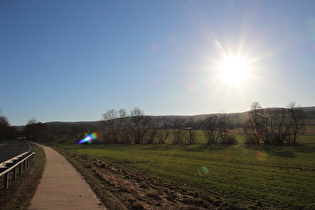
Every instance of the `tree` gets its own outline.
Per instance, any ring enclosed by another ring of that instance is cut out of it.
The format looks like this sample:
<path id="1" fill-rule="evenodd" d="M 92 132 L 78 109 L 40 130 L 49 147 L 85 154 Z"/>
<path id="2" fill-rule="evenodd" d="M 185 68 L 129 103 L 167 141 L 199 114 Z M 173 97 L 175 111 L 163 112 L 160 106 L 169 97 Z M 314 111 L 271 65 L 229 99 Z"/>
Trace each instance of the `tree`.
<path id="1" fill-rule="evenodd" d="M 143 142 L 145 134 L 147 133 L 150 127 L 150 122 L 151 118 L 147 116 L 144 115 L 144 112 L 137 107 L 136 107 L 130 111 L 129 123 L 130 129 L 132 133 L 134 139 L 134 143 L 137 144 L 142 144 L 145 142 Z"/>
<path id="2" fill-rule="evenodd" d="M 119 136 L 120 136 L 120 142 L 118 143 L 127 144 L 131 144 L 132 142 L 132 136 L 133 138 L 132 133 L 129 125 L 129 121 L 127 117 L 127 120 L 122 124 L 121 129 Z"/>
<path id="3" fill-rule="evenodd" d="M 244 133 L 246 137 L 247 143 L 255 144 L 259 144 L 260 142 L 266 138 L 266 123 L 265 112 L 262 108 L 258 102 L 254 102 L 251 106 L 251 109 L 248 114 L 248 118 L 245 123 L 244 126 Z"/>
<path id="4" fill-rule="evenodd" d="M 160 120 L 159 118 L 152 118 L 150 121 L 149 129 L 146 141 L 146 144 L 154 144 L 157 137 L 158 130 L 159 126 Z"/>
<path id="5" fill-rule="evenodd" d="M 162 126 L 158 131 L 157 135 L 158 143 L 160 144 L 164 144 L 168 138 L 169 136 L 169 132 L 170 134 L 169 130 L 170 120 L 165 117 L 163 117 L 162 120 L 163 124 Z"/>
<path id="6" fill-rule="evenodd" d="M 36 117 L 35 119 L 34 117 L 30 119 L 27 123 L 27 125 L 39 123 L 38 122 L 36 119 Z"/>
<path id="7" fill-rule="evenodd" d="M 121 129 L 126 120 L 127 114 L 126 110 L 125 109 L 121 109 L 118 111 L 114 111 L 116 110 L 112 109 L 108 111 L 103 115 L 103 116 L 105 127 L 105 138 L 106 138 L 108 143 L 119 143 L 121 134 L 120 136 Z"/>
<path id="8" fill-rule="evenodd" d="M 114 110 L 114 109 L 110 109 L 112 110 L 107 111 L 103 116 L 105 127 L 105 138 L 107 143 L 117 143 L 118 139 L 118 136 L 116 136 L 115 125 L 115 120 L 117 117 L 117 111 Z"/>
<path id="9" fill-rule="evenodd" d="M 10 126 L 10 124 L 6 116 L 0 116 L 0 142 L 8 140 L 11 140 L 16 138 L 18 134 L 18 131 L 12 126 Z"/>
<path id="10" fill-rule="evenodd" d="M 289 132 L 290 130 L 289 123 L 287 117 L 287 110 L 283 108 L 281 109 L 275 109 L 271 111 L 270 112 L 270 127 L 268 130 L 270 129 L 270 133 L 272 138 L 272 144 L 283 144 L 285 140 L 285 139 L 289 138 L 290 134 Z M 270 142 L 269 140 L 268 143 Z"/>
<path id="11" fill-rule="evenodd" d="M 171 126 L 172 126 L 173 135 L 173 139 L 171 141 L 172 144 L 179 144 L 183 142 L 183 138 L 185 133 L 184 131 L 186 124 L 186 119 L 182 118 L 174 118 Z"/>
<path id="12" fill-rule="evenodd" d="M 68 141 L 69 131 L 69 126 L 66 124 L 51 124 L 53 125 L 49 125 L 48 128 L 51 134 L 52 138 L 52 142 L 66 142 Z"/>
<path id="13" fill-rule="evenodd" d="M 0 116 L 0 125 L 5 126 L 10 126 L 8 119 L 4 116 Z"/>
<path id="14" fill-rule="evenodd" d="M 216 145 L 218 141 L 220 134 L 218 131 L 218 116 L 216 115 L 212 115 L 205 118 L 206 119 L 201 120 L 201 125 L 202 123 L 203 130 L 207 138 L 207 143 L 210 145 L 214 144 Z"/>
<path id="15" fill-rule="evenodd" d="M 222 145 L 223 144 L 229 145 L 234 143 L 235 142 L 235 138 L 233 136 L 229 136 L 229 130 L 232 129 L 232 122 L 229 116 L 225 113 L 222 113 L 218 115 L 218 121 L 217 125 L 218 129 L 218 136 L 220 137 Z"/>
<path id="16" fill-rule="evenodd" d="M 72 123 L 60 123 L 56 124 L 48 125 L 48 129 L 51 136 L 51 140 L 54 142 L 71 143 L 76 143 L 82 139 L 87 135 L 100 130 L 96 125 L 88 124 L 84 124 L 78 123 L 80 124 Z"/>
<path id="17" fill-rule="evenodd" d="M 305 112 L 301 107 L 297 107 L 295 103 L 293 102 L 292 102 L 288 105 L 289 119 L 290 121 L 291 131 L 293 135 L 293 143 L 297 143 L 296 142 L 298 135 L 304 133 L 304 126 L 306 117 L 306 113 Z"/>
<path id="18" fill-rule="evenodd" d="M 194 144 L 196 141 L 196 137 L 195 139 L 197 130 L 196 128 L 198 123 L 194 120 L 193 119 L 189 119 L 186 123 L 185 129 L 186 131 L 186 136 L 185 136 L 188 143 L 189 144 Z"/>
<path id="19" fill-rule="evenodd" d="M 296 143 L 297 136 L 304 132 L 304 119 L 307 117 L 303 109 L 295 106 L 295 103 L 291 103 L 287 109 L 283 108 L 271 109 L 266 110 L 262 109 L 258 102 L 252 103 L 252 108 L 249 113 L 248 118 L 244 125 L 244 133 L 246 137 L 248 143 L 252 143 L 258 144 L 262 142 L 266 144 L 282 144 L 285 142 L 290 143 L 293 138 L 293 143 Z"/>
<path id="20" fill-rule="evenodd" d="M 52 136 L 48 129 L 47 125 L 40 122 L 36 123 L 37 122 L 35 118 L 34 118 L 30 120 L 24 129 L 24 131 L 23 132 L 27 139 L 34 141 L 42 141 L 40 142 L 50 141 Z"/>

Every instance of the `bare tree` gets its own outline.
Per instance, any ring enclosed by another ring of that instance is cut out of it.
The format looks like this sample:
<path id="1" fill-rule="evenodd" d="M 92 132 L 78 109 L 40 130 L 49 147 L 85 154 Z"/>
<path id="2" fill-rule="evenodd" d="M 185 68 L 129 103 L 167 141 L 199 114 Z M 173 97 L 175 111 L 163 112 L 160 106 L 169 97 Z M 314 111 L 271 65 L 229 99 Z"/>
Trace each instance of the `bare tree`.
<path id="1" fill-rule="evenodd" d="M 295 106 L 295 103 L 291 103 L 287 109 L 282 108 L 265 110 L 261 108 L 258 102 L 252 103 L 252 108 L 250 112 L 247 120 L 244 126 L 244 133 L 246 136 L 248 143 L 254 143 L 258 144 L 262 141 L 266 144 L 282 144 L 285 142 L 291 143 L 292 138 L 294 143 L 296 143 L 297 136 L 304 132 L 304 120 L 306 115 L 303 109 Z"/>
<path id="2" fill-rule="evenodd" d="M 26 125 L 23 131 L 23 132 L 27 139 L 34 141 L 45 142 L 51 141 L 51 139 L 52 137 L 47 125 L 40 122 L 36 123 L 33 123 L 37 121 L 33 119 L 28 122 L 30 123 Z"/>
<path id="3" fill-rule="evenodd" d="M 160 144 L 164 144 L 169 137 L 169 132 L 170 134 L 169 130 L 170 120 L 164 117 L 162 119 L 163 124 L 161 128 L 158 130 L 157 135 L 158 143 Z"/>
<path id="4" fill-rule="evenodd" d="M 283 144 L 286 138 L 288 138 L 290 134 L 289 131 L 289 125 L 287 117 L 287 110 L 285 109 L 274 109 L 276 110 L 272 110 L 270 116 L 270 132 L 272 136 L 272 143 L 275 144 Z"/>
<path id="5" fill-rule="evenodd" d="M 298 135 L 304 133 L 304 126 L 306 117 L 306 113 L 305 112 L 301 107 L 297 107 L 295 103 L 293 102 L 291 102 L 288 106 L 289 120 L 290 118 L 291 131 L 293 135 L 293 143 L 297 143 L 296 142 Z"/>
<path id="6" fill-rule="evenodd" d="M 144 112 L 137 107 L 133 109 L 132 109 L 130 113 L 129 123 L 131 132 L 132 132 L 135 144 L 141 144 L 145 143 L 143 142 L 145 134 L 147 133 L 150 127 L 150 122 L 151 118 L 147 116 L 144 115 Z"/>
<path id="7" fill-rule="evenodd" d="M 39 122 L 35 119 L 37 118 L 32 117 L 27 123 L 27 125 L 34 124 L 38 123 Z"/>
<path id="8" fill-rule="evenodd" d="M 103 117 L 105 125 L 105 139 L 107 139 L 107 142 L 110 143 L 117 143 L 121 140 L 118 138 L 122 135 L 120 135 L 122 124 L 125 123 L 127 115 L 127 113 L 125 109 L 121 109 L 118 111 L 112 109 L 103 114 Z"/>
<path id="9" fill-rule="evenodd" d="M 121 129 L 119 136 L 120 136 L 120 142 L 118 143 L 127 144 L 131 144 L 132 142 L 132 138 L 133 138 L 131 130 L 129 125 L 129 121 L 127 120 L 122 124 Z"/>
<path id="10" fill-rule="evenodd" d="M 216 145 L 217 144 L 220 133 L 218 131 L 218 116 L 216 115 L 211 115 L 202 120 L 201 121 L 202 127 L 203 125 L 203 130 L 207 138 L 207 142 L 209 145 L 214 144 Z"/>
<path id="11" fill-rule="evenodd" d="M 128 138 L 127 136 L 127 140 L 121 139 L 124 138 L 124 135 L 121 135 L 121 132 L 125 129 L 127 130 L 128 125 L 127 124 L 127 119 L 128 115 L 126 110 L 124 109 L 120 109 L 119 112 L 119 119 L 116 121 L 118 121 L 117 125 L 118 123 L 117 129 L 117 133 L 119 140 L 118 139 L 119 144 L 120 142 L 122 143 L 127 141 L 128 139 Z"/>
<path id="12" fill-rule="evenodd" d="M 171 141 L 172 144 L 179 144 L 183 142 L 183 139 L 185 132 L 184 132 L 186 120 L 183 118 L 174 118 L 172 121 L 172 125 L 171 125 L 173 133 L 173 137 Z"/>
<path id="13" fill-rule="evenodd" d="M 188 143 L 189 144 L 194 144 L 196 141 L 196 136 L 197 130 L 196 128 L 198 123 L 194 120 L 193 119 L 189 119 L 186 123 L 185 130 L 186 130 L 186 134 L 185 136 Z"/>
<path id="14" fill-rule="evenodd" d="M 159 126 L 160 120 L 159 118 L 152 118 L 150 121 L 149 129 L 147 137 L 146 144 L 153 144 L 155 141 L 156 140 Z"/>
<path id="15" fill-rule="evenodd" d="M 228 140 L 229 138 L 229 130 L 231 129 L 232 125 L 230 117 L 225 113 L 224 112 L 218 115 L 218 127 L 219 135 L 221 139 L 221 143 L 224 144 L 229 144 Z"/>
<path id="16" fill-rule="evenodd" d="M 18 131 L 12 126 L 10 126 L 10 124 L 7 118 L 7 117 L 0 115 L 0 142 L 8 140 L 11 140 L 17 137 L 18 133 Z M 0 109 L 0 113 L 1 115 L 1 111 Z"/>
<path id="17" fill-rule="evenodd" d="M 263 139 L 266 132 L 266 123 L 265 112 L 262 108 L 258 102 L 254 102 L 251 106 L 251 109 L 248 114 L 248 118 L 245 123 L 244 126 L 244 134 L 246 135 L 247 141 L 248 143 L 255 144 L 259 144 Z"/>
<path id="18" fill-rule="evenodd" d="M 0 125 L 6 126 L 10 126 L 9 122 L 7 118 L 8 117 L 2 116 L 0 116 Z"/>
<path id="19" fill-rule="evenodd" d="M 117 111 L 113 109 L 109 109 L 103 116 L 105 127 L 105 135 L 104 137 L 107 143 L 116 143 L 118 142 L 118 138 L 116 130 L 116 126 L 117 124 L 115 120 L 119 117 L 118 116 Z"/>
<path id="20" fill-rule="evenodd" d="M 65 124 L 57 124 L 55 125 L 49 125 L 48 128 L 50 130 L 52 137 L 52 142 L 67 142 L 68 136 L 69 138 L 68 132 L 69 134 L 69 126 Z"/>

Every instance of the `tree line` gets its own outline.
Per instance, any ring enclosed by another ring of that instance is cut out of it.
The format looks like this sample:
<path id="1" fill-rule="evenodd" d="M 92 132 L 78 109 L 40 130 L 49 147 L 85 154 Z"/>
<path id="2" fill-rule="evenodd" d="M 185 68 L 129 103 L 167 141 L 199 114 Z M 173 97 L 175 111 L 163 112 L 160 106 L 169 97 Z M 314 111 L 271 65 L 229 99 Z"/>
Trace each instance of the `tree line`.
<path id="1" fill-rule="evenodd" d="M 87 135 L 97 130 L 100 130 L 98 126 L 89 124 L 79 123 L 80 124 L 74 123 L 56 123 L 46 124 L 39 122 L 34 118 L 28 122 L 23 131 L 23 135 L 29 140 L 40 142 L 44 142 L 67 143 L 75 143 L 82 139 Z"/>
<path id="2" fill-rule="evenodd" d="M 258 102 L 254 102 L 251 106 L 251 110 L 249 111 L 247 120 L 244 124 L 244 134 L 246 138 L 246 142 L 250 144 L 277 144 L 292 143 L 296 143 L 298 136 L 304 133 L 305 129 L 305 125 L 306 113 L 301 107 L 297 107 L 295 103 L 291 102 L 287 108 L 267 109 L 263 109 Z"/>
<path id="3" fill-rule="evenodd" d="M 153 117 L 145 115 L 141 108 L 135 107 L 129 113 L 124 109 L 117 110 L 111 109 L 103 114 L 103 120 L 97 124 L 84 124 L 66 123 L 46 124 L 36 121 L 36 119 L 31 119 L 24 128 L 23 133 L 27 139 L 34 141 L 46 142 L 69 143 L 75 143 L 84 138 L 88 134 L 97 131 L 102 137 L 103 142 L 110 144 L 195 144 L 197 141 L 197 133 L 199 130 L 207 136 L 208 144 L 219 144 L 217 143 L 228 144 L 235 143 L 235 137 L 228 135 L 228 131 L 233 128 L 233 124 L 227 114 L 212 115 L 202 120 L 196 120 L 192 117 Z"/>
<path id="4" fill-rule="evenodd" d="M 233 120 L 228 114 L 224 113 L 209 115 L 199 119 L 192 117 L 152 117 L 147 115 L 139 108 L 135 107 L 129 113 L 124 109 L 117 110 L 111 109 L 104 113 L 102 121 L 96 124 L 78 123 L 66 123 L 46 124 L 39 122 L 34 118 L 29 120 L 22 133 L 26 138 L 32 141 L 66 143 L 75 143 L 82 139 L 88 134 L 97 131 L 102 141 L 108 144 L 194 144 L 198 142 L 198 136 L 205 135 L 207 144 L 212 145 L 222 144 L 223 145 L 229 145 L 237 143 L 235 136 L 230 134 L 230 130 L 234 129 L 235 126 L 239 126 L 239 122 Z M 297 107 L 295 103 L 291 103 L 287 108 L 263 109 L 258 102 L 254 102 L 251 107 L 246 120 L 242 126 L 246 144 L 273 144 L 296 143 L 299 136 L 304 132 L 306 113 L 301 107 Z M 0 115 L 0 140 L 10 139 L 14 139 L 18 134 L 15 128 L 9 125 L 8 120 L 4 117 Z"/>
<path id="5" fill-rule="evenodd" d="M 169 144 L 194 144 L 197 140 L 197 132 L 202 131 L 207 138 L 208 144 L 215 144 L 219 143 L 226 144 L 231 144 L 236 142 L 235 137 L 229 135 L 229 130 L 233 128 L 232 122 L 228 115 L 224 113 L 217 115 L 211 115 L 202 120 L 196 120 L 192 117 L 154 117 L 146 116 L 142 110 L 136 107 L 137 108 L 132 109 L 129 115 L 127 113 L 125 109 L 116 110 L 112 109 L 106 112 L 103 116 L 105 132 L 104 133 L 104 139 L 106 143 L 117 144 L 117 143 L 152 144 L 154 143 L 159 144 L 171 143 Z"/>
<path id="6" fill-rule="evenodd" d="M 177 144 L 192 144 L 196 143 L 197 132 L 200 131 L 206 136 L 207 144 L 212 145 L 222 144 L 229 145 L 237 143 L 235 136 L 230 135 L 230 131 L 237 123 L 232 121 L 231 117 L 225 113 L 210 115 L 202 119 L 196 120 L 192 117 L 152 118 L 149 116 L 144 115 L 143 111 L 138 108 L 134 108 L 128 115 L 125 109 L 116 110 L 112 109 L 108 111 L 103 115 L 104 125 L 104 139 L 106 143 L 116 144 L 119 143 L 150 144 L 155 143 L 162 144 L 166 143 Z M 307 116 L 303 108 L 299 107 L 293 102 L 289 104 L 287 108 L 263 109 L 257 101 L 251 105 L 251 109 L 248 113 L 247 119 L 243 125 L 243 133 L 246 139 L 245 143 L 250 144 L 272 144 L 297 143 L 298 136 L 302 135 L 305 130 L 305 120 Z"/>
<path id="7" fill-rule="evenodd" d="M 5 141 L 14 139 L 18 136 L 19 132 L 18 131 L 15 127 L 10 125 L 9 121 L 6 116 L 2 115 L 1 114 L 1 109 L 0 111 L 0 143 Z"/>

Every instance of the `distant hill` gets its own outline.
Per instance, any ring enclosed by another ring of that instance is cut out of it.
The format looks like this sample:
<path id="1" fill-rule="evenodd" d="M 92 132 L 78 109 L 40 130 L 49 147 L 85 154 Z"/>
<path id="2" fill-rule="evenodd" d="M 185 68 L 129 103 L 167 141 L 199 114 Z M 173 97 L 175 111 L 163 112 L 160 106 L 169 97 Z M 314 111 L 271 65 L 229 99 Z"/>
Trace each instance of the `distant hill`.
<path id="1" fill-rule="evenodd" d="M 201 120 L 207 117 L 208 116 L 219 114 L 220 113 L 216 113 L 212 114 L 195 115 L 189 116 L 174 115 L 158 116 L 149 116 L 156 119 L 160 119 L 167 118 L 165 119 L 184 118 L 189 119 L 193 118 L 195 120 Z M 56 121 L 52 122 L 46 122 L 45 124 L 49 126 L 50 125 L 60 125 L 65 124 L 70 125 L 68 124 L 81 125 L 87 125 L 102 126 L 103 121 L 99 120 L 101 121 L 89 121 L 69 122 Z M 238 113 L 227 113 L 227 115 L 231 118 L 234 123 L 239 124 L 243 124 L 246 120 L 248 115 L 248 111 L 244 112 Z M 315 106 L 311 106 L 313 107 L 303 107 L 304 110 L 307 114 L 307 122 L 305 122 L 309 125 L 315 125 Z M 15 126 L 19 131 L 23 130 L 25 126 Z M 266 110 L 275 109 L 281 109 L 279 108 L 266 108 Z"/>

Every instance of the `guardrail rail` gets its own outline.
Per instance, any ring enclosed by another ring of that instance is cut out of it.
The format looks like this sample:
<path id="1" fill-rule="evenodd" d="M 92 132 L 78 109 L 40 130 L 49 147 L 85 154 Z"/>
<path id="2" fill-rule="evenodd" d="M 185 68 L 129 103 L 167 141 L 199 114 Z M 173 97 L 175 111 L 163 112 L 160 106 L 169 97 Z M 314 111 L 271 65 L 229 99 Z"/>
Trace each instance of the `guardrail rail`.
<path id="1" fill-rule="evenodd" d="M 33 164 L 34 160 L 35 152 L 25 152 L 0 164 L 0 178 L 3 177 L 4 188 L 7 189 L 9 188 L 9 184 L 10 180 L 15 182 L 17 180 L 17 176 L 22 174 L 22 172 L 32 164 Z"/>

